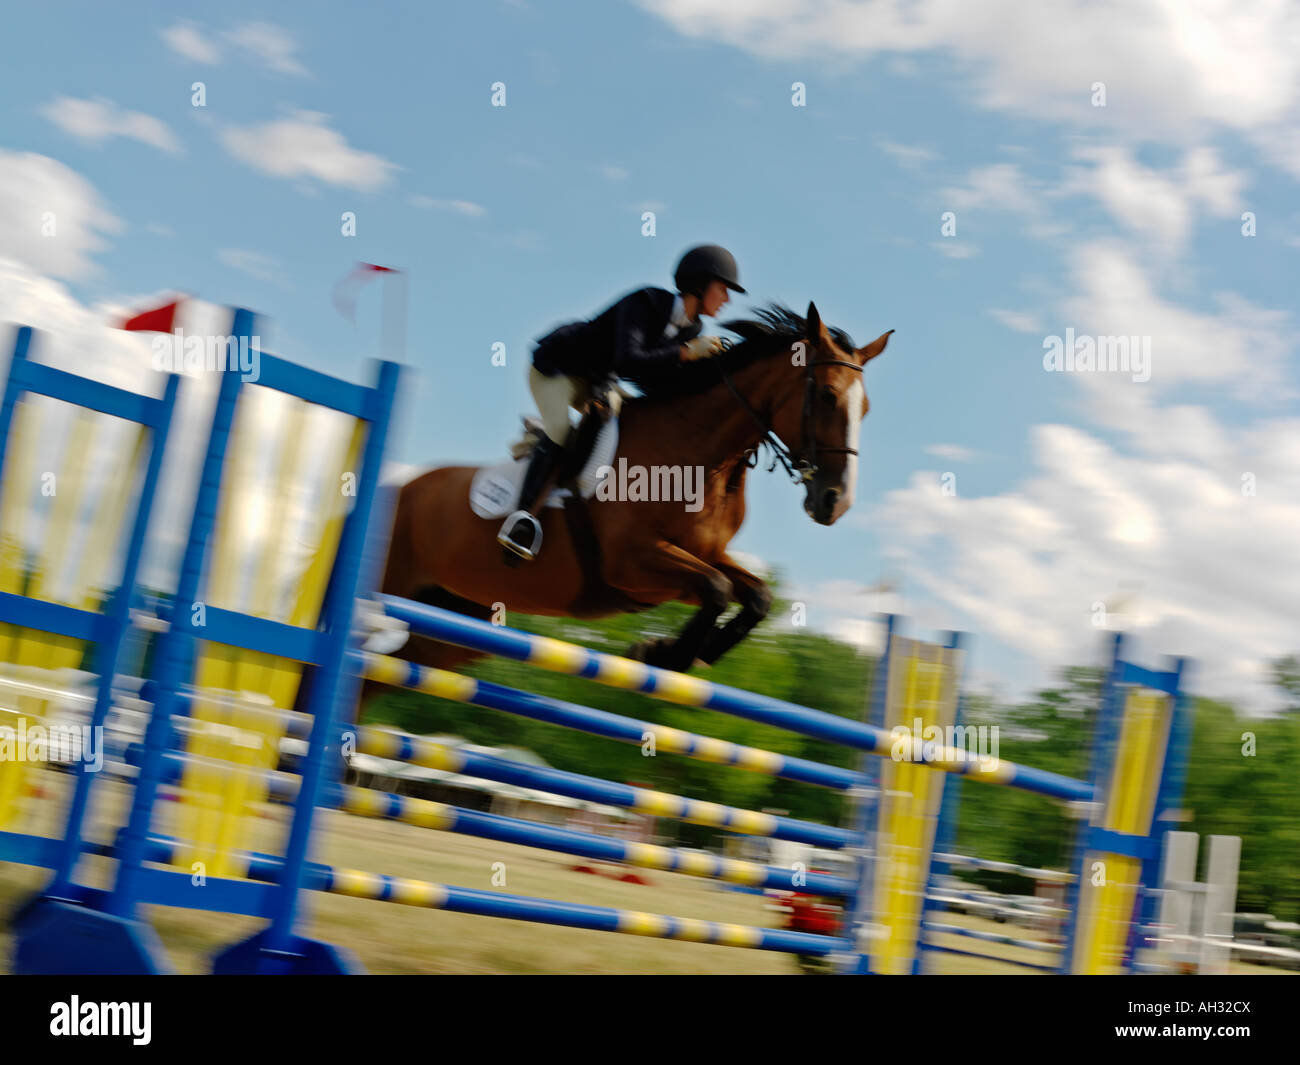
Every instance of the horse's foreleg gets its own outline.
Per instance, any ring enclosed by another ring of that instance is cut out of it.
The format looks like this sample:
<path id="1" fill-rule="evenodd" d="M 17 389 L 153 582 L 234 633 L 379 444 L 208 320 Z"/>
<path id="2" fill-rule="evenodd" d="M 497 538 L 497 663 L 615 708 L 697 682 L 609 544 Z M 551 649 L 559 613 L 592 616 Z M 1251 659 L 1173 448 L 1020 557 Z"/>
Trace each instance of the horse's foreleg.
<path id="1" fill-rule="evenodd" d="M 722 627 L 711 630 L 698 656 L 702 662 L 711 665 L 743 639 L 760 622 L 768 615 L 773 596 L 763 581 L 724 555 L 713 564 L 732 584 L 734 598 L 742 609 Z"/>
<path id="2" fill-rule="evenodd" d="M 699 602 L 699 609 L 675 639 L 642 643 L 631 649 L 629 656 L 661 668 L 682 672 L 691 667 L 715 629 L 716 623 L 733 597 L 731 581 L 716 568 L 667 541 L 658 541 L 648 555 L 644 552 L 627 553 L 619 558 L 617 567 L 608 576 L 609 583 L 635 599 L 651 602 L 677 598 Z"/>

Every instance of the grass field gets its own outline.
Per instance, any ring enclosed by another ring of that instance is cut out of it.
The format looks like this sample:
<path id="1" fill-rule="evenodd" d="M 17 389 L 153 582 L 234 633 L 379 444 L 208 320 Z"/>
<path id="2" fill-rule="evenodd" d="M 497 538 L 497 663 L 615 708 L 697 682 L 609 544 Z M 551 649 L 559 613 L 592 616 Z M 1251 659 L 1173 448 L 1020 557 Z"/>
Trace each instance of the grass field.
<path id="1" fill-rule="evenodd" d="M 311 895 L 312 935 L 351 948 L 369 972 L 380 974 L 790 974 L 799 971 L 794 958 L 779 953 L 667 941 L 449 913 L 328 895 Z M 323 860 L 333 864 L 489 890 L 744 924 L 779 926 L 780 915 L 766 909 L 762 897 L 725 890 L 711 881 L 669 873 L 643 872 L 650 886 L 624 883 L 571 870 L 576 859 L 523 847 L 331 812 L 325 819 Z M 217 948 L 248 935 L 261 925 L 252 919 L 158 908 L 152 918 L 179 972 L 195 974 L 206 971 L 207 960 Z M 1027 970 L 998 961 L 931 953 L 926 966 L 934 972 L 960 974 L 1021 974 Z M 6 914 L 44 881 L 44 872 L 15 866 L 0 866 L 0 906 Z M 1035 953 L 959 937 L 947 938 L 952 945 L 1005 958 L 1036 958 Z M 991 931 L 1012 932 L 1010 927 L 971 916 L 950 913 L 943 921 Z M 8 972 L 11 940 L 0 930 L 0 966 Z M 37 812 L 57 808 L 58 802 L 41 801 Z M 273 839 L 280 826 L 268 819 L 267 835 Z M 505 883 L 493 882 L 494 868 L 504 870 Z M 121 791 L 105 798 L 113 806 L 123 799 Z M 1240 971 L 1262 973 L 1264 969 L 1243 966 Z"/>

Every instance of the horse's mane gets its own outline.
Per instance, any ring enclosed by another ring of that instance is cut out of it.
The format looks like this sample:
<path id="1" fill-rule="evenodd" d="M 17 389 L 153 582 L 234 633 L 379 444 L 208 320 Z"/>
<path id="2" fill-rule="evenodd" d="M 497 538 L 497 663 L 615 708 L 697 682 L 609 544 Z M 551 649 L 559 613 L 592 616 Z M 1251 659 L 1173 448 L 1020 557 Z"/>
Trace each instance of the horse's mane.
<path id="1" fill-rule="evenodd" d="M 721 326 L 742 338 L 727 350 L 712 358 L 677 364 L 640 376 L 635 380 L 644 395 L 634 402 L 647 405 L 705 391 L 719 384 L 723 374 L 740 370 L 763 358 L 787 351 L 794 342 L 807 337 L 807 320 L 781 304 L 773 303 L 753 311 L 754 317 L 724 321 Z M 842 329 L 827 327 L 832 338 L 844 351 L 851 351 L 855 346 L 849 334 Z"/>

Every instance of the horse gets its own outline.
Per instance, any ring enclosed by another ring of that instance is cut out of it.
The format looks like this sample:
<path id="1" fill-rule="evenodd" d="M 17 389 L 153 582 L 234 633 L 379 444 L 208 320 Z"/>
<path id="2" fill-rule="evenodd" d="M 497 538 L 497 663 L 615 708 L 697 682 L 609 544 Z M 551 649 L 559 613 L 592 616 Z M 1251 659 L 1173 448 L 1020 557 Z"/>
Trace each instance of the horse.
<path id="1" fill-rule="evenodd" d="M 859 349 L 844 330 L 826 327 L 812 302 L 804 318 L 775 303 L 756 312 L 755 318 L 722 323 L 742 339 L 714 358 L 679 364 L 636 382 L 643 394 L 622 405 L 616 462 L 647 471 L 703 469 L 701 506 L 691 511 L 680 500 L 617 498 L 567 499 L 564 508 L 546 508 L 541 515 L 544 548 L 536 561 L 510 564 L 496 540 L 496 522 L 475 516 L 468 503 L 475 466 L 433 468 L 405 484 L 399 491 L 382 590 L 388 594 L 440 606 L 485 619 L 500 611 L 590 619 L 678 600 L 699 608 L 677 636 L 642 641 L 627 651 L 630 658 L 675 671 L 715 662 L 766 617 L 773 597 L 764 582 L 727 554 L 727 546 L 745 521 L 745 482 L 761 445 L 767 445 L 804 489 L 803 509 L 817 525 L 832 526 L 853 504 L 860 428 L 869 406 L 862 375 L 866 363 L 883 352 L 893 329 Z M 419 664 L 447 668 L 478 655 L 413 635 L 398 654 Z M 719 621 L 733 601 L 740 608 L 728 621 Z"/>

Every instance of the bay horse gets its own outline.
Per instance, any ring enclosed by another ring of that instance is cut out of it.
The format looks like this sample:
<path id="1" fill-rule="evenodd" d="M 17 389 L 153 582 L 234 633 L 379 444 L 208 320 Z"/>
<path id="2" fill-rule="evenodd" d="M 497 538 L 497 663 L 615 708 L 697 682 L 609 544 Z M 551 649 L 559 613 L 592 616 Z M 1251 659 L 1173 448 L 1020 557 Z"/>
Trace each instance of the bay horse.
<path id="1" fill-rule="evenodd" d="M 500 606 L 519 613 L 589 618 L 639 610 L 676 599 L 699 608 L 678 636 L 637 643 L 628 656 L 668 669 L 684 671 L 698 661 L 711 665 L 759 623 L 770 609 L 771 594 L 763 581 L 727 555 L 727 547 L 745 519 L 745 480 L 760 444 L 769 445 L 804 489 L 803 510 L 819 525 L 830 526 L 850 508 L 854 497 L 860 425 L 869 407 L 861 375 L 865 364 L 885 349 L 891 330 L 859 349 L 844 330 L 828 328 L 811 302 L 805 319 L 777 304 L 758 311 L 756 318 L 722 323 L 742 339 L 717 357 L 675 365 L 654 378 L 637 379 L 643 395 L 626 401 L 620 416 L 617 459 L 645 469 L 703 467 L 702 507 L 691 513 L 680 500 L 568 499 L 564 508 L 546 508 L 541 515 L 544 546 L 537 561 L 509 565 L 496 538 L 497 521 L 476 517 L 468 503 L 475 466 L 437 467 L 400 488 L 382 591 L 487 619 Z M 398 655 L 409 660 L 443 668 L 478 656 L 413 635 Z M 723 624 L 718 621 L 733 600 L 740 610 Z"/>

